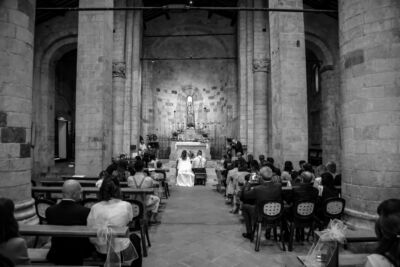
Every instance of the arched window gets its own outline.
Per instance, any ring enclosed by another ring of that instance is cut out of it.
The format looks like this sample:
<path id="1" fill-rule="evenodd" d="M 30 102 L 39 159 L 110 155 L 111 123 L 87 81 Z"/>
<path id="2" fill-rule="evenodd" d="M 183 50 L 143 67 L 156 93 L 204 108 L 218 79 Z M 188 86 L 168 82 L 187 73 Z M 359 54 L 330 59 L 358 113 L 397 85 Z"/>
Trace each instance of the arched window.
<path id="1" fill-rule="evenodd" d="M 315 63 L 313 67 L 313 85 L 314 93 L 319 93 L 320 89 L 320 65 L 319 63 Z"/>

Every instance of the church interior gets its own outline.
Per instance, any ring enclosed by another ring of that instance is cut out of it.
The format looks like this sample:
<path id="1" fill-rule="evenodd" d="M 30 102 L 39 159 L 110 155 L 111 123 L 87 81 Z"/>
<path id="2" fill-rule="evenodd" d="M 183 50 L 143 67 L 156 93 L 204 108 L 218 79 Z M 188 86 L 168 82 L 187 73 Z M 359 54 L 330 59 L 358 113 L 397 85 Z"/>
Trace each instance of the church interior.
<path id="1" fill-rule="evenodd" d="M 264 266 L 400 266 L 400 0 L 27 0 L 0 0 L 0 266 L 51 265 L 89 266 Z M 325 240 L 322 235 L 339 228 L 340 236 Z"/>

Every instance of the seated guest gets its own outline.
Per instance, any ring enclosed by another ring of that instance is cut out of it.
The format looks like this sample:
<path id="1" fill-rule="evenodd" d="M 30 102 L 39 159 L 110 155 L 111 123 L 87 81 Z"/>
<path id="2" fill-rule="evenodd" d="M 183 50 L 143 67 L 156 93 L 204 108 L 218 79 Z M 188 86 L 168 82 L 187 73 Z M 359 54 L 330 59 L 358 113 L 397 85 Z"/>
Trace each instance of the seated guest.
<path id="1" fill-rule="evenodd" d="M 323 219 L 323 205 L 326 200 L 330 198 L 337 197 L 339 197 L 339 193 L 337 191 L 334 186 L 334 181 L 332 175 L 328 172 L 321 174 L 321 184 L 317 187 L 319 192 L 318 194 L 317 209 L 316 215 L 321 219 Z"/>
<path id="2" fill-rule="evenodd" d="M 325 173 L 329 171 L 327 170 L 326 166 L 321 164 L 322 165 L 317 166 L 315 170 L 315 174 L 314 187 L 318 188 L 318 187 L 321 183 L 321 176 L 324 172 Z"/>
<path id="3" fill-rule="evenodd" d="M 237 172 L 229 172 L 228 174 L 228 178 L 231 183 L 231 187 L 233 187 L 233 209 L 230 213 L 238 213 L 239 209 L 239 204 L 240 204 L 238 195 L 241 190 L 241 188 L 244 184 L 245 182 L 245 178 L 249 173 L 247 168 L 248 165 L 246 161 L 240 152 L 238 152 L 237 155 L 238 160 L 237 158 L 236 164 L 237 168 Z"/>
<path id="4" fill-rule="evenodd" d="M 296 184 L 293 188 L 290 196 L 290 193 L 288 196 L 287 202 L 290 203 L 294 203 L 300 201 L 306 201 L 308 200 L 317 202 L 318 192 L 318 191 L 313 185 L 313 174 L 307 171 L 304 171 L 300 176 L 300 183 Z"/>
<path id="5" fill-rule="evenodd" d="M 299 176 L 303 170 L 304 172 L 304 164 L 307 162 L 304 160 L 300 160 L 298 164 L 299 164 L 299 171 L 298 169 Z"/>
<path id="6" fill-rule="evenodd" d="M 98 188 L 100 188 L 103 180 L 104 178 L 105 177 L 109 175 L 107 172 L 108 171 L 101 171 L 99 175 L 99 180 L 96 181 L 95 186 Z"/>
<path id="7" fill-rule="evenodd" d="M 251 173 L 258 173 L 259 169 L 259 165 L 257 161 L 254 158 L 252 154 L 248 154 L 247 159 L 248 167 L 248 171 L 249 169 Z"/>
<path id="8" fill-rule="evenodd" d="M 274 159 L 271 157 L 267 157 L 267 160 L 266 161 L 272 164 L 273 166 L 274 164 Z"/>
<path id="9" fill-rule="evenodd" d="M 112 163 L 106 168 L 106 172 L 110 175 L 112 175 L 116 170 L 117 172 L 118 167 L 118 163 L 116 159 L 114 158 L 112 158 Z"/>
<path id="10" fill-rule="evenodd" d="M 5 198 L 0 198 L 0 254 L 5 256 L 9 259 L 8 263 L 12 262 L 13 264 L 18 265 L 28 264 L 30 263 L 28 255 L 26 241 L 20 237 L 18 224 L 14 216 L 14 212 L 15 208 L 13 201 L 9 199 Z"/>
<path id="11" fill-rule="evenodd" d="M 109 176 L 104 179 L 99 194 L 100 202 L 93 205 L 87 219 L 87 226 L 98 229 L 103 229 L 106 227 L 122 227 L 127 226 L 133 218 L 133 210 L 130 203 L 120 199 L 121 193 L 120 194 L 119 181 L 116 179 Z M 133 252 L 130 248 L 130 243 L 132 243 L 136 251 L 138 258 L 131 263 L 131 266 L 138 267 L 142 266 L 141 247 L 140 239 L 137 235 L 132 233 L 129 238 L 115 238 L 113 246 L 114 251 L 121 254 L 121 260 L 132 257 Z M 107 241 L 103 238 L 90 238 L 91 242 L 94 244 L 97 251 L 104 258 L 106 258 L 107 250 Z"/>
<path id="12" fill-rule="evenodd" d="M 378 246 L 376 253 L 372 254 L 367 257 L 367 261 L 364 267 L 396 267 L 400 266 L 400 199 L 390 199 L 385 201 L 384 201 L 379 205 L 377 210 L 379 217 L 375 225 L 375 231 L 378 238 Z"/>
<path id="13" fill-rule="evenodd" d="M 264 155 L 259 155 L 259 165 L 260 167 L 265 166 L 266 166 L 267 161 L 266 160 Z"/>
<path id="14" fill-rule="evenodd" d="M 326 168 L 328 172 L 332 174 L 333 177 L 337 176 L 336 175 L 336 166 L 335 162 L 331 161 L 330 161 L 326 164 Z"/>
<path id="15" fill-rule="evenodd" d="M 150 188 L 154 188 L 155 186 L 153 179 L 149 176 L 143 172 L 144 166 L 143 161 L 137 161 L 134 165 L 135 172 L 136 172 L 134 176 L 128 177 L 128 186 L 132 188 L 141 189 Z M 152 212 L 151 213 L 150 224 L 157 224 L 161 223 L 157 220 L 157 218 L 160 202 L 160 197 L 153 195 L 147 195 L 145 200 L 144 200 L 148 210 Z"/>
<path id="16" fill-rule="evenodd" d="M 202 152 L 200 149 L 197 153 L 197 156 L 193 159 L 192 164 L 192 168 L 205 168 L 206 164 L 206 159 L 202 156 Z"/>
<path id="17" fill-rule="evenodd" d="M 315 177 L 314 174 L 314 170 L 311 164 L 309 163 L 305 163 L 303 166 L 303 170 L 311 173 L 312 175 L 313 173 L 313 178 Z"/>
<path id="18" fill-rule="evenodd" d="M 257 217 L 257 211 L 256 206 L 261 204 L 264 201 L 282 201 L 282 196 L 281 185 L 277 183 L 272 183 L 271 179 L 273 174 L 271 169 L 268 167 L 261 167 L 260 174 L 262 178 L 261 185 L 257 186 L 253 188 L 250 188 L 250 184 L 242 190 L 241 199 L 243 201 L 242 212 L 245 221 L 246 227 L 246 233 L 243 233 L 243 237 L 248 239 L 253 240 L 253 226 L 256 221 Z"/>
<path id="19" fill-rule="evenodd" d="M 332 174 L 328 172 L 321 174 L 321 185 L 318 187 L 320 200 L 321 203 L 325 201 L 326 199 L 334 197 L 338 197 L 339 195 L 334 185 L 334 180 Z"/>
<path id="20" fill-rule="evenodd" d="M 150 162 L 148 164 L 148 168 L 156 168 L 157 161 L 156 156 L 155 154 L 151 154 L 150 157 Z"/>
<path id="21" fill-rule="evenodd" d="M 77 203 L 81 200 L 81 186 L 77 180 L 68 180 L 64 182 L 62 189 L 63 198 L 59 203 L 51 207 L 46 210 L 46 217 L 49 225 L 86 225 L 88 215 L 91 210 Z M 46 258 L 53 263 L 59 265 L 82 265 L 84 258 L 89 256 L 94 249 L 93 247 L 87 238 L 52 237 L 51 247 Z"/>
<path id="22" fill-rule="evenodd" d="M 290 161 L 285 161 L 284 166 L 284 168 L 282 174 L 281 173 L 282 180 L 287 181 L 291 181 L 292 179 L 291 175 L 294 170 L 293 163 Z"/>

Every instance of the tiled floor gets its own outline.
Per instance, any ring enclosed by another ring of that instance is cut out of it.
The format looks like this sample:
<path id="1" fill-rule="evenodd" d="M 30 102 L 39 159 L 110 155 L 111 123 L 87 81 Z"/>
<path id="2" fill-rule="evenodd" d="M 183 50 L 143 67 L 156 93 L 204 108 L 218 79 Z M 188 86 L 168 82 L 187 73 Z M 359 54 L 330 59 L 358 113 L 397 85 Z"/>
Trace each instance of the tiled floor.
<path id="1" fill-rule="evenodd" d="M 229 213 L 229 207 L 225 204 L 223 196 L 214 190 L 212 186 L 197 186 L 193 188 L 180 188 L 172 187 L 171 192 L 171 198 L 165 201 L 166 205 L 161 217 L 162 224 L 151 229 L 150 236 L 152 243 L 148 257 L 144 259 L 144 267 L 174 266 L 179 267 L 198 267 L 202 266 L 213 267 L 218 266 L 222 267 L 257 266 L 290 266 L 281 259 L 286 255 L 304 254 L 308 251 L 310 244 L 304 246 L 296 245 L 294 253 L 282 252 L 279 246 L 272 241 L 263 240 L 260 252 L 254 252 L 254 244 L 240 236 L 244 230 L 244 226 L 240 220 L 240 216 Z M 298 266 L 295 264 L 290 267 Z"/>

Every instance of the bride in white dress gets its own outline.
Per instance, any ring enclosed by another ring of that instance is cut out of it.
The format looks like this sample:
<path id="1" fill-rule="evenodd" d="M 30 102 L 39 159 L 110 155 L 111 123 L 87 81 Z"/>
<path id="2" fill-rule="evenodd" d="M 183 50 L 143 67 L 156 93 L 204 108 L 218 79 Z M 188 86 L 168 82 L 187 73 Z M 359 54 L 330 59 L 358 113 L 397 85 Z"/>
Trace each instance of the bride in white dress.
<path id="1" fill-rule="evenodd" d="M 177 172 L 177 184 L 178 186 L 189 187 L 193 187 L 194 185 L 194 174 L 192 171 L 192 165 L 190 159 L 187 154 L 187 150 L 183 150 L 181 156 L 177 161 L 177 168 L 176 166 Z"/>

